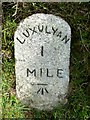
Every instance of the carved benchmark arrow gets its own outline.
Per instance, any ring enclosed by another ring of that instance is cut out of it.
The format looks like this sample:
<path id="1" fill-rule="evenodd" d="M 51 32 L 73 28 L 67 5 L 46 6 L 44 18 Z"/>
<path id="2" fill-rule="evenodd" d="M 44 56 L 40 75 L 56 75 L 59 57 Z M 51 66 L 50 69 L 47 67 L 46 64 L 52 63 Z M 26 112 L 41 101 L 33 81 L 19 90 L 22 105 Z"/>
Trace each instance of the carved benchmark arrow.
<path id="1" fill-rule="evenodd" d="M 37 94 L 41 92 L 41 93 L 43 96 L 45 92 L 48 93 L 49 93 L 46 88 L 40 88 L 37 92 Z"/>

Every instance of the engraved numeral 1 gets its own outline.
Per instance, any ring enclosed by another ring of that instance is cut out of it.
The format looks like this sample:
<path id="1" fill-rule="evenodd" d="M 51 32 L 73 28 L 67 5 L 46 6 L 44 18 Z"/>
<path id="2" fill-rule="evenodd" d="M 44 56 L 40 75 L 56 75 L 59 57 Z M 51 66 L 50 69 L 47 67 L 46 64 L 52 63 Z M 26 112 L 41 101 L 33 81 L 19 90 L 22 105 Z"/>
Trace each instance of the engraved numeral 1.
<path id="1" fill-rule="evenodd" d="M 43 45 L 41 48 L 41 56 L 43 56 Z"/>

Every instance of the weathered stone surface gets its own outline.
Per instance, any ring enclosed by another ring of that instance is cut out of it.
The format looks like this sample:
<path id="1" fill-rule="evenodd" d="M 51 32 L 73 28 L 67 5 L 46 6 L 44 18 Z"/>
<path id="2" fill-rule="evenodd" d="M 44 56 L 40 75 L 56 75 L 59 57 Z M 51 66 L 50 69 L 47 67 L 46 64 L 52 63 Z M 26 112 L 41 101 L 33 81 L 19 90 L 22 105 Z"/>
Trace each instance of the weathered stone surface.
<path id="1" fill-rule="evenodd" d="M 34 15 L 30 16 L 22 21 L 18 27 L 15 33 L 14 39 L 15 45 L 15 55 L 16 63 L 15 67 L 16 73 L 16 88 L 17 96 L 23 103 L 35 108 L 41 109 L 51 109 L 56 106 L 60 103 L 64 103 L 66 95 L 68 90 L 69 80 L 69 65 L 70 51 L 71 31 L 70 27 L 67 22 L 60 18 L 50 14 L 32 14 Z"/>

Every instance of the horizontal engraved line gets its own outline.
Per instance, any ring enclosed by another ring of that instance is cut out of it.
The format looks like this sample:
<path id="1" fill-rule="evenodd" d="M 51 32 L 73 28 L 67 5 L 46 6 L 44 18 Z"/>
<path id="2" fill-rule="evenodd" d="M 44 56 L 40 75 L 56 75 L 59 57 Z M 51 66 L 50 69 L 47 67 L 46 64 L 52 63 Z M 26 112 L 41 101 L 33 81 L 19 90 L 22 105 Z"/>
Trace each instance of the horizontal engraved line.
<path id="1" fill-rule="evenodd" d="M 47 85 L 49 84 L 41 83 L 31 83 L 31 85 Z"/>
<path id="2" fill-rule="evenodd" d="M 36 85 L 47 85 L 49 84 L 39 83 Z"/>
<path id="3" fill-rule="evenodd" d="M 25 60 L 23 59 L 16 59 L 16 61 L 20 61 L 25 62 Z"/>

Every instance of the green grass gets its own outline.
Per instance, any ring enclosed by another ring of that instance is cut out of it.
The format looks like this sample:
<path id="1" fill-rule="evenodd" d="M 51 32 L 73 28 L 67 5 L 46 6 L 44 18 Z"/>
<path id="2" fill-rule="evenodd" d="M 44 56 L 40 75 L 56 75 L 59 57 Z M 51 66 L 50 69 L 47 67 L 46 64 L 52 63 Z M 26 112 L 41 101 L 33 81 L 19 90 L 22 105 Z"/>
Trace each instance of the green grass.
<path id="1" fill-rule="evenodd" d="M 90 30 L 90 23 L 89 25 L 90 17 L 90 3 L 25 3 L 23 8 L 23 3 L 19 3 L 19 5 L 17 15 L 12 17 L 15 11 L 14 3 L 3 3 L 3 28 L 2 32 L 3 36 L 2 41 L 2 55 L 3 59 L 2 70 L 2 94 L 3 92 L 2 99 L 2 113 L 3 111 L 2 117 L 5 118 L 24 118 L 44 120 L 73 120 L 71 119 L 80 120 L 89 120 L 90 118 L 90 34 L 89 36 Z M 53 110 L 51 111 L 41 111 L 34 109 L 29 108 L 26 106 L 22 105 L 18 99 L 16 98 L 15 85 L 15 69 L 14 48 L 14 41 L 13 37 L 17 26 L 20 21 L 28 16 L 38 12 L 41 13 L 41 12 L 46 13 L 57 15 L 61 17 L 67 21 L 70 25 L 72 30 L 72 41 L 71 45 L 70 76 L 70 81 L 68 97 L 68 103 L 64 106 L 59 106 Z"/>

